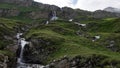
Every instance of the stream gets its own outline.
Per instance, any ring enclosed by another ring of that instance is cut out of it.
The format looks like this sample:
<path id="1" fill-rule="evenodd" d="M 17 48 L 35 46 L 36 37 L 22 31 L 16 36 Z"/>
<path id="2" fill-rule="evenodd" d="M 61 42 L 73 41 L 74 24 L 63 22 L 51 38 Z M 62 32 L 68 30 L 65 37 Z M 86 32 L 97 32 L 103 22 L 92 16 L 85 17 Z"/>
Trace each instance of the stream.
<path id="1" fill-rule="evenodd" d="M 29 42 L 24 39 L 26 38 L 22 38 L 20 37 L 24 34 L 22 33 L 17 33 L 16 37 L 18 40 L 18 48 L 20 46 L 21 47 L 20 56 L 17 60 L 17 68 L 44 68 L 45 66 L 37 64 L 32 64 L 24 63 L 23 60 L 24 62 L 23 58 L 23 54 L 24 48 L 26 44 L 29 44 Z"/>

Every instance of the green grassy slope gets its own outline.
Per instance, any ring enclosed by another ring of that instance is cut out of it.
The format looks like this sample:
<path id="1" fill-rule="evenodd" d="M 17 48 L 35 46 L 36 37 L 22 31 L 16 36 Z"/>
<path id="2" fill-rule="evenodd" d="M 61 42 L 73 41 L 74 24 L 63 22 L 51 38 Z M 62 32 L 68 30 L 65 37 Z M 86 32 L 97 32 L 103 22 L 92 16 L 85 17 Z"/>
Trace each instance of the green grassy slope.
<path id="1" fill-rule="evenodd" d="M 16 28 L 21 24 L 24 24 L 20 22 L 21 21 L 6 19 L 8 18 L 0 18 L 0 54 L 2 54 L 6 55 L 10 57 L 15 55 L 13 52 L 12 53 L 8 47 L 11 47 L 15 45 L 15 43 L 13 42 L 15 39 L 16 32 Z"/>
<path id="2" fill-rule="evenodd" d="M 110 60 L 108 61 L 117 60 L 115 61 L 119 60 L 120 54 L 118 52 L 114 52 L 109 49 L 108 49 L 104 46 L 108 44 L 104 43 L 106 40 L 107 39 L 112 38 L 116 39 L 119 35 L 120 37 L 119 33 L 112 33 L 112 31 L 107 31 L 108 27 L 113 26 L 115 25 L 113 24 L 112 20 L 110 26 L 109 23 L 105 29 L 105 27 L 107 22 L 106 21 L 104 25 L 104 20 L 103 22 L 104 26 L 97 29 L 101 30 L 101 32 L 99 31 L 95 32 L 97 33 L 93 33 L 94 31 L 93 27 L 89 28 L 89 32 L 84 32 L 86 33 L 90 36 L 88 37 L 92 37 L 96 35 L 100 35 L 101 37 L 101 39 L 96 41 L 97 42 L 91 42 L 93 41 L 89 38 L 83 37 L 84 36 L 79 36 L 75 33 L 79 30 L 79 27 L 76 25 L 72 23 L 74 22 L 60 21 L 55 21 L 48 25 L 39 25 L 39 26 L 32 29 L 26 34 L 26 38 L 33 37 L 31 38 L 36 38 L 41 37 L 52 40 L 57 43 L 61 43 L 59 44 L 57 44 L 56 47 L 60 48 L 55 52 L 50 55 L 48 59 L 48 61 L 50 61 L 54 59 L 58 59 L 64 57 L 62 56 L 66 55 L 71 58 L 76 56 L 79 55 L 85 56 L 89 56 L 93 54 L 108 56 L 110 58 L 106 59 L 107 61 Z M 103 33 L 101 29 L 102 29 L 106 30 L 104 34 L 104 31 Z M 61 41 L 56 41 L 56 39 L 60 39 L 58 40 L 64 39 Z M 120 40 L 120 39 L 117 39 L 117 43 Z M 102 23 L 98 23 L 98 24 L 102 24 Z M 103 43 L 104 45 L 100 44 Z M 113 34 L 114 36 L 111 35 Z M 115 36 L 116 34 L 116 38 Z M 119 46 L 119 43 L 118 44 Z"/>
<path id="3" fill-rule="evenodd" d="M 1 54 L 12 55 L 12 53 L 5 49 L 9 44 L 13 44 L 13 41 L 9 40 L 6 40 L 4 37 L 4 35 L 8 36 L 12 36 L 16 34 L 14 31 L 14 28 L 15 26 L 20 24 L 20 22 L 24 22 L 28 23 L 33 21 L 35 22 L 30 24 L 37 24 L 37 26 L 34 26 L 27 32 L 25 34 L 26 39 L 32 38 L 32 39 L 36 38 L 35 39 L 41 38 L 47 41 L 48 41 L 52 42 L 55 48 L 57 48 L 57 50 L 50 54 L 46 60 L 45 62 L 48 63 L 55 59 L 57 59 L 61 58 L 66 55 L 71 58 L 72 58 L 79 55 L 87 57 L 93 55 L 93 54 L 105 56 L 109 57 L 102 62 L 105 62 L 120 61 L 120 40 L 120 18 L 109 18 L 103 19 L 97 20 L 99 19 L 93 19 L 91 20 L 87 19 L 83 20 L 84 16 L 78 17 L 77 19 L 78 21 L 80 17 L 83 21 L 79 22 L 82 23 L 86 23 L 87 25 L 87 27 L 85 28 L 80 27 L 76 25 L 72 22 L 71 22 L 60 20 L 55 21 L 47 25 L 45 25 L 40 21 L 42 21 L 41 19 L 37 20 L 34 20 L 27 18 L 24 17 L 24 13 L 32 11 L 37 11 L 41 10 L 41 9 L 34 7 L 24 7 L 18 6 L 11 4 L 0 4 L 0 8 L 8 9 L 11 8 L 16 8 L 22 12 L 23 13 L 19 16 L 13 17 L 9 17 L 9 19 L 5 18 L 0 18 L 0 52 Z M 106 48 L 110 43 L 111 40 L 114 40 L 115 42 L 115 48 L 117 48 L 117 51 L 112 51 L 111 49 L 107 48 Z M 94 42 L 92 42 L 92 37 L 96 36 L 94 35 L 100 35 L 101 37 L 100 39 Z M 89 37 L 81 36 L 77 35 L 76 33 L 79 29 L 83 34 L 88 36 Z M 89 17 L 88 17 L 88 18 L 92 19 Z M 47 46 L 50 47 L 52 46 Z"/>

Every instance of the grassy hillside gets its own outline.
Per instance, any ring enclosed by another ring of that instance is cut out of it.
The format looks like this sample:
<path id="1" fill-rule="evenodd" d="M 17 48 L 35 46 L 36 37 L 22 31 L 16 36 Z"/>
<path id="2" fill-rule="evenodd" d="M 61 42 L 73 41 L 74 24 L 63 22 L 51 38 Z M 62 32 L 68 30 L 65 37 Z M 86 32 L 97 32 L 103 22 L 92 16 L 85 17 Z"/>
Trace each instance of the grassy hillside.
<path id="1" fill-rule="evenodd" d="M 55 59 L 57 59 L 61 58 L 66 55 L 66 56 L 71 57 L 71 58 L 76 56 L 78 55 L 87 56 L 85 57 L 92 55 L 92 54 L 101 55 L 109 57 L 104 61 L 110 61 L 110 62 L 114 60 L 116 61 L 120 60 L 120 58 L 119 60 L 120 54 L 118 52 L 114 52 L 109 49 L 106 48 L 105 45 L 107 46 L 109 43 L 110 42 L 106 42 L 108 41 L 106 40 L 111 38 L 111 39 L 116 41 L 116 45 L 119 45 L 120 44 L 119 41 L 120 39 L 117 37 L 120 37 L 119 33 L 113 33 L 113 32 L 108 30 L 107 32 L 108 27 L 113 26 L 115 25 L 114 24 L 112 20 L 109 26 L 109 24 L 106 26 L 107 25 L 103 23 L 105 23 L 109 23 L 102 21 L 104 22 L 102 23 L 96 22 L 96 23 L 100 24 L 104 24 L 103 27 L 97 28 L 102 31 L 100 32 L 101 31 L 94 32 L 94 27 L 90 28 L 89 27 L 90 32 L 84 32 L 89 35 L 89 38 L 87 38 L 83 36 L 79 36 L 75 33 L 80 29 L 77 25 L 73 24 L 73 22 L 70 22 L 58 20 L 58 21 L 53 22 L 47 25 L 40 25 L 31 29 L 27 34 L 26 32 L 26 38 L 41 38 L 41 37 L 47 40 L 48 39 L 52 41 L 54 41 L 54 43 L 59 43 L 54 45 L 56 46 L 54 47 L 58 48 L 57 51 L 56 51 L 51 54 L 50 55 L 48 59 L 46 60 L 50 62 L 51 61 Z M 97 42 L 92 42 L 91 36 L 92 37 L 96 35 L 100 35 L 101 37 L 101 39 L 96 41 Z M 106 30 L 105 34 L 101 29 L 102 29 Z M 40 43 L 39 45 L 41 46 Z M 112 27 L 114 28 L 116 27 Z M 111 27 L 110 29 L 112 29 Z M 57 41 L 58 40 L 60 41 Z"/>
<path id="2" fill-rule="evenodd" d="M 120 19 L 118 18 L 108 18 L 100 20 L 96 21 L 93 21 L 88 24 L 91 24 L 87 27 L 91 29 L 88 30 L 91 32 L 104 32 L 115 33 L 119 33 L 120 31 L 119 32 L 120 28 L 118 27 L 120 24 Z"/>
<path id="3" fill-rule="evenodd" d="M 23 23 L 19 22 L 21 21 L 6 19 L 8 18 L 0 18 L 0 58 L 1 56 L 0 60 L 1 64 L 4 60 L 6 55 L 7 56 L 9 57 L 8 60 L 9 58 L 8 65 L 9 66 L 13 65 L 10 63 L 13 63 L 14 65 L 15 59 L 16 54 L 14 53 L 16 53 L 16 49 L 18 49 L 14 46 L 16 45 L 16 41 L 15 37 L 17 32 L 16 29 L 19 28 L 19 25 L 23 25 Z"/>
<path id="4" fill-rule="evenodd" d="M 76 56 L 91 57 L 92 55 L 103 56 L 108 57 L 103 60 L 102 60 L 101 64 L 105 62 L 110 63 L 108 62 L 119 63 L 118 68 L 120 67 L 120 26 L 120 18 L 111 18 L 99 19 L 95 19 L 91 17 L 83 16 L 82 15 L 82 14 L 74 20 L 78 21 L 80 18 L 80 23 L 84 23 L 88 25 L 86 27 L 82 27 L 74 24 L 74 22 L 70 22 L 65 20 L 61 20 L 53 21 L 49 24 L 48 25 L 44 24 L 46 22 L 42 22 L 47 19 L 41 19 L 33 20 L 24 16 L 25 13 L 32 11 L 37 11 L 41 10 L 41 9 L 34 7 L 24 7 L 11 4 L 2 3 L 1 5 L 0 3 L 0 8 L 6 9 L 15 8 L 22 12 L 21 13 L 19 16 L 3 18 L 0 18 L 0 54 L 4 54 L 10 56 L 15 56 L 14 53 L 11 52 L 8 47 L 10 47 L 14 46 L 15 36 L 17 32 L 16 28 L 27 26 L 32 28 L 25 32 L 24 37 L 31 42 L 33 42 L 31 45 L 31 47 L 33 47 L 29 53 L 33 53 L 31 55 L 36 59 L 36 57 L 39 58 L 41 58 L 41 54 L 43 54 L 48 53 L 46 57 L 41 61 L 45 64 L 52 62 L 54 59 L 57 60 L 66 56 L 70 58 L 72 58 Z M 100 37 L 100 39 L 99 39 L 94 42 L 92 41 L 94 36 L 96 36 L 99 35 Z M 114 46 L 110 47 L 111 41 L 114 41 Z M 33 54 L 34 50 L 39 54 L 35 55 Z M 77 34 L 78 31 L 82 34 L 80 35 Z M 42 53 L 40 51 L 41 49 L 39 48 L 43 48 Z M 37 60 L 41 60 L 42 59 L 37 59 Z M 30 56 L 29 56 L 30 58 L 32 57 Z M 46 58 L 47 56 L 47 60 Z"/>
<path id="5" fill-rule="evenodd" d="M 15 9 L 19 11 L 20 13 L 18 16 L 6 17 L 13 20 L 19 20 L 23 22 L 30 22 L 34 21 L 30 18 L 24 15 L 27 13 L 34 11 L 41 11 L 43 10 L 39 8 L 34 6 L 27 7 L 21 6 L 15 5 L 17 4 L 5 3 L 0 3 L 0 9 Z"/>

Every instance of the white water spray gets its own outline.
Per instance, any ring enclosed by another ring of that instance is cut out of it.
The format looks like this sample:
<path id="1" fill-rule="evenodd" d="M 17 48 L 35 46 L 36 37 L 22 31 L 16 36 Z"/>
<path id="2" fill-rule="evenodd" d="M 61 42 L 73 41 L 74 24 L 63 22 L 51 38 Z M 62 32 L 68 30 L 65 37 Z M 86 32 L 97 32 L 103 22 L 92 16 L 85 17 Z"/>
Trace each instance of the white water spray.
<path id="1" fill-rule="evenodd" d="M 25 38 L 22 38 L 20 39 L 21 47 L 20 57 L 19 60 L 21 64 L 23 60 L 23 54 L 24 48 L 26 44 L 29 44 L 29 42 L 25 41 Z"/>

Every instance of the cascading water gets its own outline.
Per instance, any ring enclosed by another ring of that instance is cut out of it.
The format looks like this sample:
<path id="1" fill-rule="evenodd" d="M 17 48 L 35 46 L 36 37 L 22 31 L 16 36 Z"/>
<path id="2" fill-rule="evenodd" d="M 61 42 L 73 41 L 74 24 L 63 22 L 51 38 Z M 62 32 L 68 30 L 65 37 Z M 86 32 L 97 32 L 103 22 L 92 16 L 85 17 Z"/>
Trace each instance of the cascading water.
<path id="1" fill-rule="evenodd" d="M 29 44 L 29 42 L 25 41 L 25 38 L 21 38 L 20 36 L 24 34 L 22 33 L 17 33 L 16 37 L 18 40 L 18 45 L 21 47 L 20 56 L 17 61 L 17 64 L 18 62 L 17 68 L 44 68 L 44 66 L 35 64 L 29 64 L 23 63 L 24 59 L 23 61 L 23 54 L 24 48 L 26 44 Z"/>
<path id="2" fill-rule="evenodd" d="M 29 42 L 25 41 L 25 38 L 21 38 L 20 40 L 21 48 L 20 57 L 18 62 L 21 64 L 23 60 L 23 51 L 26 44 L 29 44 Z"/>

